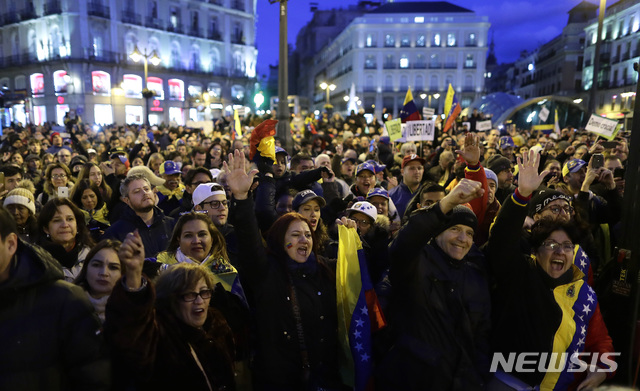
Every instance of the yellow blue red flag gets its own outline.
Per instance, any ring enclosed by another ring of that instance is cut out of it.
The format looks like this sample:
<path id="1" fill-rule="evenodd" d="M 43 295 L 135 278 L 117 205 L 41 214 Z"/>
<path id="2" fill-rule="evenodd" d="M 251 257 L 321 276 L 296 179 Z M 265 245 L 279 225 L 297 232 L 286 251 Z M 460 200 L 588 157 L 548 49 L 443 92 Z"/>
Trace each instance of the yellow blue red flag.
<path id="1" fill-rule="evenodd" d="M 336 281 L 338 313 L 338 336 L 343 356 L 341 371 L 345 383 L 353 386 L 355 391 L 373 391 L 373 360 L 372 333 L 386 326 L 386 322 L 368 274 L 366 259 L 360 238 L 355 228 L 347 228 L 341 225 L 338 227 L 339 239 Z"/>
<path id="2" fill-rule="evenodd" d="M 422 118 L 414 102 L 410 87 L 409 87 L 406 94 L 403 107 L 400 111 L 400 118 L 402 123 L 409 121 L 421 120 Z"/>
<path id="3" fill-rule="evenodd" d="M 452 126 L 458 116 L 461 112 L 461 106 L 457 99 L 454 92 L 452 100 L 450 109 L 449 109 L 445 124 L 443 128 L 443 132 L 447 132 Z"/>

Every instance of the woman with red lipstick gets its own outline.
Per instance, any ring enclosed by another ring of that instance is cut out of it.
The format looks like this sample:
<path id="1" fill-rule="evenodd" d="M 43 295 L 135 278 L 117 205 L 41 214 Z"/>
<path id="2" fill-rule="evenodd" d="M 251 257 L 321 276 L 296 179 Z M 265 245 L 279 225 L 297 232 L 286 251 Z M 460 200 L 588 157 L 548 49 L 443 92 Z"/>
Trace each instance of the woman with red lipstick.
<path id="1" fill-rule="evenodd" d="M 233 196 L 232 207 L 234 222 L 239 242 L 238 271 L 249 293 L 257 324 L 256 356 L 254 361 L 255 389 L 265 391 L 277 390 L 281 391 L 334 390 L 343 389 L 338 369 L 338 349 L 335 266 L 317 254 L 317 230 L 313 230 L 311 221 L 298 212 L 287 213 L 276 220 L 266 234 L 266 249 L 262 244 L 253 202 L 249 192 L 256 169 L 247 173 L 247 164 L 242 154 L 238 152 L 230 156 L 224 167 Z"/>
<path id="2" fill-rule="evenodd" d="M 140 235 L 136 231 L 127 235 L 118 253 L 125 270 L 123 278 L 116 283 L 107 304 L 105 329 L 107 340 L 111 343 L 114 371 L 114 389 L 159 390 L 235 390 L 234 375 L 232 366 L 234 351 L 233 337 L 224 316 L 210 305 L 215 284 L 212 273 L 200 265 L 185 263 L 175 265 L 162 272 L 154 283 L 143 276 L 144 248 Z"/>
<path id="3" fill-rule="evenodd" d="M 116 283 L 123 274 L 123 267 L 118 256 L 118 251 L 122 243 L 116 240 L 106 239 L 95 245 L 88 254 L 81 270 L 74 283 L 79 286 L 83 287 L 99 318 L 104 324 L 105 318 L 105 309 L 107 301 Z"/>

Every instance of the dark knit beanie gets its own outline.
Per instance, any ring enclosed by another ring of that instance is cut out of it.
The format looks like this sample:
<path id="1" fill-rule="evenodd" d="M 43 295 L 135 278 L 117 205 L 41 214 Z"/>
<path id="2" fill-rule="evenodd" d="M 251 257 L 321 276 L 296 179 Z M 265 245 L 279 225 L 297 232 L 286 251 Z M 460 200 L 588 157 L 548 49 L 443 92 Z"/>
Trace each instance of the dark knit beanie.
<path id="1" fill-rule="evenodd" d="M 477 217 L 472 210 L 467 207 L 460 205 L 456 205 L 450 213 L 446 214 L 446 222 L 443 224 L 439 233 L 440 233 L 458 224 L 463 225 L 470 227 L 475 231 L 477 227 L 478 223 Z"/>
<path id="2" fill-rule="evenodd" d="M 538 213 L 543 209 L 550 203 L 556 200 L 561 199 L 567 201 L 570 205 L 572 202 L 572 198 L 569 196 L 559 191 L 550 189 L 542 189 L 534 195 L 529 203 L 529 216 L 533 216 L 534 214 Z"/>
<path id="3" fill-rule="evenodd" d="M 487 162 L 487 167 L 491 170 L 497 175 L 501 172 L 507 170 L 511 169 L 513 165 L 511 161 L 502 155 L 497 154 L 490 158 Z"/>

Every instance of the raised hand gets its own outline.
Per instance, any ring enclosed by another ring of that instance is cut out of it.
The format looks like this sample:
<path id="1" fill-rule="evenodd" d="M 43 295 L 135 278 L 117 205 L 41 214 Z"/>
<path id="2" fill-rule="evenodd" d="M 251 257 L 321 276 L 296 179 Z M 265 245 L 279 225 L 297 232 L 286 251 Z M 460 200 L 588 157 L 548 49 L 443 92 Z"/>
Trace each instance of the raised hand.
<path id="1" fill-rule="evenodd" d="M 480 151 L 478 137 L 472 133 L 468 133 L 465 138 L 463 147 L 461 150 L 457 150 L 456 153 L 460 154 L 464 159 L 468 165 L 474 166 L 478 164 L 480 157 Z"/>
<path id="2" fill-rule="evenodd" d="M 540 152 L 530 151 L 526 154 L 517 158 L 517 162 L 519 170 L 518 177 L 518 191 L 522 196 L 527 197 L 529 196 L 539 187 L 543 180 L 550 171 L 546 170 L 538 174 L 538 169 L 540 161 Z"/>
<path id="3" fill-rule="evenodd" d="M 145 254 L 142 240 L 137 229 L 133 232 L 128 234 L 127 235 L 118 252 L 119 259 L 124 266 L 126 271 L 125 276 L 126 285 L 129 290 L 135 290 L 140 288 L 142 281 L 142 272 Z"/>
<path id="4" fill-rule="evenodd" d="M 246 199 L 253 182 L 253 178 L 258 172 L 257 168 L 247 172 L 248 164 L 245 159 L 244 155 L 242 151 L 236 150 L 233 154 L 229 154 L 228 162 L 223 162 L 223 169 L 226 175 L 227 183 L 234 197 L 238 200 L 242 200 Z"/>
<path id="5" fill-rule="evenodd" d="M 463 178 L 451 191 L 451 192 L 440 201 L 440 207 L 443 213 L 447 213 L 452 210 L 455 206 L 466 203 L 478 197 L 480 197 L 485 193 L 481 183 L 469 179 Z"/>
<path id="6" fill-rule="evenodd" d="M 350 219 L 347 217 L 343 217 L 340 219 L 336 219 L 336 221 L 335 221 L 337 225 L 342 225 L 346 227 L 347 228 L 352 228 L 357 229 L 357 224 L 354 220 Z"/>

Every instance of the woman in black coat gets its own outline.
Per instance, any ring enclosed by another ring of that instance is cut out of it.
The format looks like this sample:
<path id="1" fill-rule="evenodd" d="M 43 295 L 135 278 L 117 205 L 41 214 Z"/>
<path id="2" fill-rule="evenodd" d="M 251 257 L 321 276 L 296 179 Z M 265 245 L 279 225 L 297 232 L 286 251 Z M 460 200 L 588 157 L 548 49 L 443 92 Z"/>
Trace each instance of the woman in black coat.
<path id="1" fill-rule="evenodd" d="M 336 390 L 342 387 L 338 371 L 338 350 L 335 263 L 331 266 L 322 257 L 316 256 L 317 240 L 308 220 L 298 213 L 288 213 L 276 220 L 267 234 L 267 248 L 263 247 L 254 211 L 254 204 L 248 193 L 256 170 L 246 173 L 245 160 L 241 153 L 236 152 L 235 156 L 231 155 L 225 169 L 233 196 L 232 203 L 232 214 L 239 242 L 239 252 L 237 268 L 244 284 L 250 284 L 257 324 L 257 350 L 254 370 L 256 389 L 261 390 Z"/>

